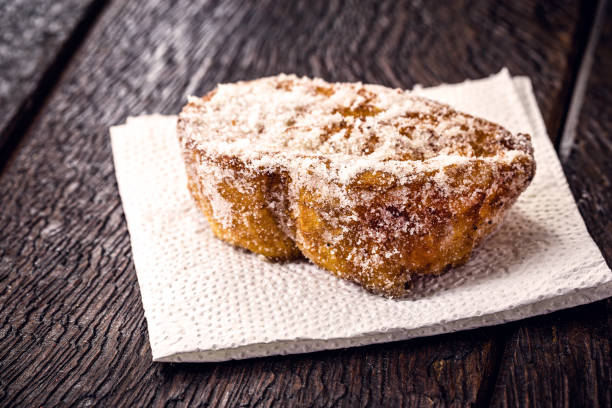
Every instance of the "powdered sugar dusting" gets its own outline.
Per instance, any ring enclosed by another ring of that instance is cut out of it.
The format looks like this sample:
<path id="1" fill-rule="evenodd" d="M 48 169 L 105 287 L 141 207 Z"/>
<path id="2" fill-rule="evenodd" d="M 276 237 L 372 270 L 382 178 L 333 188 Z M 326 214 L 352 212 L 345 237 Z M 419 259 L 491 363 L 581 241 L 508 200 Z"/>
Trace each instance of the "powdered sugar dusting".
<path id="1" fill-rule="evenodd" d="M 311 79 L 282 74 L 253 81 L 219 85 L 211 95 L 204 98 L 189 97 L 189 103 L 181 114 L 184 143 L 213 155 L 236 156 L 259 167 L 311 167 L 321 164 L 321 157 L 328 159 L 324 171 L 340 183 L 346 184 L 363 171 L 374 169 L 400 176 L 429 169 L 436 169 L 478 157 L 491 157 L 495 160 L 513 160 L 516 153 L 531 153 L 529 137 L 521 134 L 513 135 L 498 125 L 455 111 L 448 106 L 413 95 L 406 91 L 361 83 L 328 83 L 319 78 Z"/>
<path id="2" fill-rule="evenodd" d="M 199 193 L 209 202 L 214 219 L 226 229 L 255 218 L 258 209 L 243 208 L 238 214 L 232 202 L 218 192 L 223 182 L 246 194 L 255 193 L 253 178 L 284 174 L 288 185 L 272 194 L 268 191 L 264 203 L 286 235 L 296 242 L 302 252 L 319 253 L 322 241 L 327 247 L 325 256 L 347 260 L 359 273 L 362 281 L 370 280 L 386 265 L 394 263 L 409 271 L 422 270 L 427 273 L 438 273 L 449 265 L 465 261 L 465 255 L 457 250 L 468 251 L 490 231 L 529 183 L 534 171 L 533 153 L 529 135 L 511 133 L 499 125 L 456 111 L 450 107 L 401 90 L 359 83 L 335 83 L 283 74 L 253 81 L 221 85 L 203 98 L 191 97 L 179 117 L 178 132 L 191 180 L 197 180 Z M 437 237 L 440 252 L 449 258 L 422 265 L 407 261 L 406 248 L 429 235 Z M 317 220 L 326 226 L 317 239 L 308 238 L 295 224 L 305 191 L 317 212 Z M 462 244 L 457 237 L 459 220 L 468 214 L 474 229 Z M 398 284 L 394 275 L 382 283 L 383 288 Z M 341 252 L 347 245 L 356 250 Z"/>

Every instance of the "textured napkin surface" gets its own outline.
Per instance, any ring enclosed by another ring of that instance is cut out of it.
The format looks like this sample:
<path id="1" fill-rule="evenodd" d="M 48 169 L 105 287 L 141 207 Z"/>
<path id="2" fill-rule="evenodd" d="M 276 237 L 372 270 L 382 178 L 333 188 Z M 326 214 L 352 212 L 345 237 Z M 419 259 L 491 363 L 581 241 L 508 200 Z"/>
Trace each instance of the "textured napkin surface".
<path id="1" fill-rule="evenodd" d="M 537 167 L 535 179 L 511 210 L 499 228 L 473 255 L 469 263 L 438 278 L 420 283 L 413 297 L 405 300 L 391 300 L 370 294 L 356 285 L 342 281 L 306 261 L 279 264 L 268 262 L 256 255 L 232 247 L 214 238 L 204 218 L 194 206 L 186 188 L 186 177 L 175 134 L 176 117 L 154 116 L 131 118 L 124 124 L 110 129 L 117 179 L 128 226 L 154 361 L 219 361 L 277 354 L 299 353 L 411 338 L 501 323 L 594 301 L 612 295 L 612 274 L 588 233 L 576 207 L 553 148 L 549 140 L 528 79 L 512 77 L 505 71 L 481 80 L 416 90 L 420 94 L 452 105 L 458 109 L 500 123 L 513 132 L 528 132 L 533 138 Z"/>

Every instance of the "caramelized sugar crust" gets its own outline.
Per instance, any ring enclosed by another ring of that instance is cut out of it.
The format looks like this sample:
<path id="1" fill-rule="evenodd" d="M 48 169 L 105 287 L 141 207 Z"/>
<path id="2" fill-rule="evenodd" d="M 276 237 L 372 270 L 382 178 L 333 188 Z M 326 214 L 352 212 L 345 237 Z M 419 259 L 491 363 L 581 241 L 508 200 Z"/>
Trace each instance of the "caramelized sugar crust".
<path id="1" fill-rule="evenodd" d="M 188 176 L 188 187 L 196 203 L 208 220 L 216 236 L 232 244 L 274 259 L 291 259 L 302 255 L 341 278 L 356 282 L 370 291 L 390 297 L 400 297 L 406 294 L 414 275 L 438 274 L 467 261 L 473 249 L 499 222 L 502 216 L 527 186 L 534 175 L 535 165 L 529 135 L 514 135 L 496 124 L 458 112 L 447 106 L 394 89 L 357 83 L 328 83 L 322 80 L 280 75 L 248 82 L 221 85 L 203 98 L 191 98 L 179 116 L 178 131 Z"/>

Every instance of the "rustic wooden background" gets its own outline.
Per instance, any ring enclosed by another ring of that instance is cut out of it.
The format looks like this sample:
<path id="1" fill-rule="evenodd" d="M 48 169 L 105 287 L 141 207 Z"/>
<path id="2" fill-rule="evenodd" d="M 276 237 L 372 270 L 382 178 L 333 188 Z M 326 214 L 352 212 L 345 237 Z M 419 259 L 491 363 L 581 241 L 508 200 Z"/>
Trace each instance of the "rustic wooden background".
<path id="1" fill-rule="evenodd" d="M 125 222 L 116 185 L 107 128 L 131 115 L 147 112 L 177 113 L 187 94 L 203 94 L 220 81 L 254 78 L 283 71 L 345 81 L 359 80 L 406 88 L 418 83 L 429 85 L 485 76 L 508 66 L 512 74 L 531 77 L 550 137 L 559 146 L 563 167 L 586 224 L 610 265 L 612 258 L 612 11 L 605 1 L 362 1 L 242 1 L 5 0 L 0 3 L 0 407 L 91 406 L 459 406 L 612 406 L 612 300 L 608 300 L 510 324 L 459 333 L 360 348 L 214 364 L 153 364 Z"/>

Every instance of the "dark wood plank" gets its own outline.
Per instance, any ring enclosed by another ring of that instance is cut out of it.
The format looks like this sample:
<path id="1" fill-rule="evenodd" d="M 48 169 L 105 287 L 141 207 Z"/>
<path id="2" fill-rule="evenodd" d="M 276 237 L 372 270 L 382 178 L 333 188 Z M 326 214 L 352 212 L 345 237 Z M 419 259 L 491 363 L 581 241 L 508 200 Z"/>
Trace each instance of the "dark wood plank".
<path id="1" fill-rule="evenodd" d="M 463 406 L 478 399 L 478 391 L 491 373 L 488 361 L 497 350 L 490 340 L 491 330 L 462 333 L 453 337 L 426 339 L 336 351 L 214 364 L 167 365 L 150 370 L 147 379 L 150 383 L 135 387 L 134 392 L 123 392 L 101 399 L 102 405 L 114 406 L 123 402 L 128 405 L 140 404 L 140 391 L 149 392 L 155 383 L 162 388 L 145 402 L 154 406 L 164 406 L 170 401 L 182 406 L 257 406 L 375 406 Z"/>
<path id="2" fill-rule="evenodd" d="M 571 406 L 612 407 L 612 299 L 527 321 L 520 325 L 512 335 L 506 349 L 494 400 L 496 406 L 514 407 L 540 401 L 543 406 Z M 564 166 L 569 183 L 582 215 L 591 234 L 602 251 L 609 265 L 612 265 L 612 134 L 612 76 L 612 7 L 608 7 L 605 23 L 595 51 L 593 68 L 589 78 L 576 132 L 575 143 Z"/>
<path id="3" fill-rule="evenodd" d="M 105 1 L 101 0 L 65 0 L 50 2 L 46 0 L 5 0 L 0 3 L 0 107 L 0 167 L 8 154 L 5 150 L 10 150 L 15 143 L 25 127 L 62 70 L 64 63 L 75 49 L 84 34 Z"/>
<path id="4" fill-rule="evenodd" d="M 610 323 L 610 309 L 606 309 L 607 300 L 529 320 L 513 326 L 517 329 L 509 335 L 491 405 L 507 407 L 528 406 L 607 407 L 612 405 L 612 359 Z"/>
<path id="5" fill-rule="evenodd" d="M 344 406 L 367 405 L 442 406 L 487 405 L 498 364 L 505 327 L 349 350 L 218 364 L 182 365 L 152 364 L 138 288 L 130 254 L 130 245 L 114 178 L 107 127 L 140 112 L 176 113 L 189 93 L 202 94 L 220 82 L 285 72 L 322 76 L 330 80 L 360 80 L 404 87 L 474 78 L 493 73 L 507 65 L 513 73 L 532 76 L 549 128 L 555 135 L 560 119 L 555 107 L 561 103 L 572 74 L 571 61 L 582 41 L 580 25 L 588 23 L 584 10 L 576 2 L 501 4 L 491 1 L 435 3 L 382 1 L 369 3 L 313 2 L 185 2 L 112 2 L 27 135 L 23 144 L 0 178 L 0 348 L 0 405 L 18 406 L 89 405 L 263 405 Z"/>

